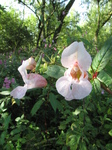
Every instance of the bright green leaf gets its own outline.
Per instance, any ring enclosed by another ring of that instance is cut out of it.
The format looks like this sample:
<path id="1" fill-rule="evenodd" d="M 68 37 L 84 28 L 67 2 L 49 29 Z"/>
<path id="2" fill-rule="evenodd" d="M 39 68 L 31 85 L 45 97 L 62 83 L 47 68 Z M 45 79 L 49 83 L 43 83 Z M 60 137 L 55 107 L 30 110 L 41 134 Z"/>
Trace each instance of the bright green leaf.
<path id="1" fill-rule="evenodd" d="M 98 79 L 99 80 L 107 86 L 110 86 L 108 85 L 112 84 L 112 79 L 106 72 L 102 70 L 97 77 Z"/>
<path id="2" fill-rule="evenodd" d="M 109 135 L 112 136 L 112 128 L 109 132 Z"/>
<path id="3" fill-rule="evenodd" d="M 46 73 L 48 76 L 53 77 L 57 79 L 64 75 L 65 70 L 66 69 L 60 66 L 54 65 L 51 66 L 49 66 L 47 72 Z"/>
<path id="4" fill-rule="evenodd" d="M 3 91 L 1 92 L 0 93 L 2 95 L 10 95 L 10 91 Z"/>
<path id="5" fill-rule="evenodd" d="M 42 56 L 41 54 L 36 65 L 35 72 L 37 72 L 40 66 L 42 60 Z"/>
<path id="6" fill-rule="evenodd" d="M 101 87 L 100 83 L 98 79 L 94 79 L 94 88 L 96 92 L 101 92 Z"/>
<path id="7" fill-rule="evenodd" d="M 100 72 L 107 64 L 112 56 L 112 37 L 108 39 L 104 44 L 100 51 L 98 52 L 93 60 L 92 65 L 92 69 L 93 67 L 94 72 Z"/>

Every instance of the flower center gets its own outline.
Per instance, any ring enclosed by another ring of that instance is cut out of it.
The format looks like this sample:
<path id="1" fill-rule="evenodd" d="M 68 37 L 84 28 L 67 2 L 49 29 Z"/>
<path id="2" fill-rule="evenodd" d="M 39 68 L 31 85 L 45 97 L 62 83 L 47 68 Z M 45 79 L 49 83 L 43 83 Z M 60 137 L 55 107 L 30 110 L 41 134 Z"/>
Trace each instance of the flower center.
<path id="1" fill-rule="evenodd" d="M 79 80 L 80 77 L 82 73 L 81 72 L 77 64 L 75 65 L 74 66 L 71 70 L 70 75 L 71 75 L 73 79 L 78 80 Z"/>

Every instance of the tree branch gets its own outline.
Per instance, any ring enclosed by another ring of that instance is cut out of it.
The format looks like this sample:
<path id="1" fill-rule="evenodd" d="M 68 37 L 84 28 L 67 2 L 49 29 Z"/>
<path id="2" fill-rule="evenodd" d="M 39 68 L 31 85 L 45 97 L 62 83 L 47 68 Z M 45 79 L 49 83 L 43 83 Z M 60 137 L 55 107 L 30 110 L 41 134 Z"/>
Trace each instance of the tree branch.
<path id="1" fill-rule="evenodd" d="M 70 0 L 66 6 L 65 9 L 64 9 L 61 11 L 59 16 L 58 19 L 60 21 L 60 25 L 58 27 L 55 31 L 53 38 L 53 39 L 56 44 L 57 37 L 59 33 L 61 30 L 63 23 L 64 19 L 68 13 L 70 9 L 75 1 L 76 0 Z"/>
<path id="2" fill-rule="evenodd" d="M 34 13 L 39 20 L 40 20 L 39 16 L 35 13 L 35 11 L 30 8 L 26 3 L 20 0 L 18 1 L 24 5 Z"/>

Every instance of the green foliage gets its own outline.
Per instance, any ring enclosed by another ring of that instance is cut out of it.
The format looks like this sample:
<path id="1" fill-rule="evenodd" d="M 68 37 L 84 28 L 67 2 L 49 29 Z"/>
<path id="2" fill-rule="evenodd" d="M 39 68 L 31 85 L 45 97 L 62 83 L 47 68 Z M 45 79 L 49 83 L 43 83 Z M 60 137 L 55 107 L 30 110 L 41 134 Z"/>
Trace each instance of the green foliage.
<path id="1" fill-rule="evenodd" d="M 15 52 L 7 53 L 1 53 L 0 56 L 0 127 L 0 150 L 27 150 L 25 149 L 33 150 L 77 150 L 112 150 L 112 144 L 112 89 L 112 58 L 111 60 L 112 52 L 112 38 L 108 39 L 111 35 L 112 31 L 111 25 L 111 20 L 104 25 L 100 30 L 97 44 L 94 40 L 95 33 L 98 23 L 98 18 L 97 5 L 96 1 L 87 1 L 95 4 L 93 8 L 88 2 L 88 4 L 91 8 L 88 14 L 88 20 L 82 24 L 80 24 L 80 18 L 79 13 L 73 12 L 64 19 L 62 23 L 60 15 L 65 9 L 65 1 L 45 1 L 45 7 L 43 7 L 42 1 L 37 1 L 33 0 L 28 2 L 28 6 L 32 6 L 35 11 L 36 17 L 32 16 L 23 21 L 13 10 L 9 12 L 0 7 L 0 34 L 1 32 L 0 48 L 1 52 L 12 51 L 15 47 Z M 82 100 L 78 100 L 66 101 L 57 91 L 55 85 L 57 79 L 64 75 L 66 69 L 61 66 L 60 60 L 63 49 L 74 41 L 83 41 L 86 48 L 93 58 L 92 68 L 89 75 L 89 79 L 92 85 L 92 91 L 88 97 Z M 25 96 L 21 100 L 13 99 L 10 95 L 10 91 L 20 85 L 23 87 L 24 83 L 20 74 L 18 68 L 23 60 L 27 59 L 32 56 L 34 57 L 37 63 L 35 69 L 30 72 L 35 71 L 45 77 L 48 83 L 46 87 L 36 89 L 28 90 Z M 100 21 L 104 22 L 106 15 L 102 14 L 108 12 L 108 6 L 101 0 L 100 3 L 101 18 L 105 18 Z M 56 34 L 57 42 L 52 41 L 53 37 L 61 23 L 63 24 L 61 30 Z M 108 4 L 110 9 L 110 0 Z M 8 85 L 5 80 L 7 79 Z M 43 8 L 44 10 L 44 16 L 43 13 Z M 101 50 L 97 53 L 100 48 Z"/>
<path id="2" fill-rule="evenodd" d="M 60 77 L 64 75 L 65 70 L 66 69 L 62 67 L 57 65 L 51 65 L 53 66 L 48 66 L 48 68 L 46 74 L 51 77 L 58 79 Z"/>
<path id="3" fill-rule="evenodd" d="M 32 116 L 36 113 L 41 106 L 43 102 L 43 100 L 38 100 L 34 105 L 31 111 Z"/>
<path id="4" fill-rule="evenodd" d="M 0 36 L 1 34 L 0 39 L 0 53 L 3 52 L 12 51 L 16 50 L 22 46 L 22 45 L 27 46 L 31 41 L 32 43 L 32 37 L 30 33 L 27 29 L 27 26 L 25 26 L 23 21 L 19 18 L 19 14 L 16 14 L 14 10 L 13 9 L 9 12 L 0 10 Z"/>
<path id="5" fill-rule="evenodd" d="M 92 64 L 92 68 L 94 72 L 98 72 L 102 70 L 103 68 L 104 70 L 104 68 L 107 64 L 111 58 L 112 56 L 112 44 L 111 40 L 112 42 L 112 37 L 110 38 L 106 41 L 101 49 L 97 54 L 93 60 Z"/>
<path id="6" fill-rule="evenodd" d="M 112 84 L 112 79 L 106 72 L 102 70 L 99 74 L 97 78 L 99 79 L 97 80 L 101 80 L 99 81 L 103 83 L 107 86 L 108 86 Z"/>

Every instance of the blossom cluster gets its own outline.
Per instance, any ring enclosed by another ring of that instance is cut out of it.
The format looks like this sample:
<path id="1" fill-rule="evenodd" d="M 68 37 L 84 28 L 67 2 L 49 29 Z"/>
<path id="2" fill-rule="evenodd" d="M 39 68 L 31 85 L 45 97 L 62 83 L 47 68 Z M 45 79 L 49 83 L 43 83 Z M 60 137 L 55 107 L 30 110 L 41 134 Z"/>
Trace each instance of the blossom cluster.
<path id="1" fill-rule="evenodd" d="M 14 83 L 15 83 L 15 79 L 13 77 L 11 80 L 7 77 L 5 77 L 3 85 L 3 87 L 8 88 L 6 89 L 10 88 L 10 85 Z"/>
<path id="2" fill-rule="evenodd" d="M 92 60 L 90 55 L 86 50 L 82 42 L 73 42 L 73 43 L 64 49 L 62 53 L 61 59 L 62 67 L 63 65 L 66 69 L 64 76 L 60 77 L 56 82 L 56 88 L 59 94 L 66 98 L 65 99 L 69 101 L 69 100 L 78 99 L 82 99 L 89 95 L 92 89 L 92 86 L 89 80 L 88 79 L 88 74 L 87 72 L 91 64 Z M 47 82 L 45 78 L 40 75 L 36 73 L 27 73 L 27 70 L 32 70 L 35 68 L 36 64 L 35 60 L 32 57 L 22 62 L 22 64 L 18 69 L 18 70 L 20 73 L 25 84 L 23 85 L 25 86 L 19 86 L 14 89 L 11 93 L 11 96 L 13 96 L 13 98 L 17 98 L 20 99 L 25 96 L 26 92 L 28 89 L 37 88 L 41 88 L 46 86 L 47 84 Z"/>

